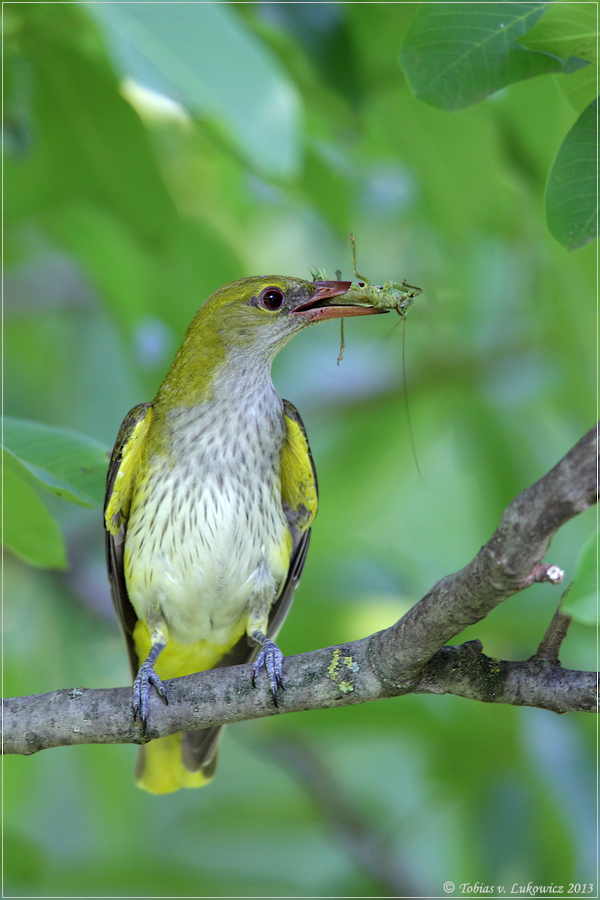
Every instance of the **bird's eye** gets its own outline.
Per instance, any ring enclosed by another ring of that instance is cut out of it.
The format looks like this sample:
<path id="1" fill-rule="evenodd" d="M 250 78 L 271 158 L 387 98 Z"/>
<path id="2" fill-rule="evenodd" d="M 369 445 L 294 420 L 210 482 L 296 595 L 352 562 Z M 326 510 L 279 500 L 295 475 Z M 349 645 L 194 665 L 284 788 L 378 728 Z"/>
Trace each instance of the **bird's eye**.
<path id="1" fill-rule="evenodd" d="M 274 311 L 280 309 L 283 304 L 285 298 L 283 293 L 279 288 L 273 287 L 268 287 L 259 295 L 259 301 L 266 309 Z"/>

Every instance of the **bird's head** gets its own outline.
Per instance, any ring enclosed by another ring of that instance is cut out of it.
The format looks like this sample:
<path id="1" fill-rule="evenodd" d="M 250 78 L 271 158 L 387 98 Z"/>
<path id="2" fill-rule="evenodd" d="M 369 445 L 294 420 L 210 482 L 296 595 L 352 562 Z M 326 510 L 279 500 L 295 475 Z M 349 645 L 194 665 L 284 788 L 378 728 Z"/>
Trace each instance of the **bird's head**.
<path id="1" fill-rule="evenodd" d="M 297 333 L 307 327 L 328 319 L 382 313 L 383 309 L 375 308 L 363 299 L 346 295 L 352 283 L 345 281 L 308 281 L 298 278 L 273 275 L 250 277 L 229 283 L 212 294 L 200 309 L 189 327 L 179 351 L 159 393 L 170 405 L 183 401 L 183 394 L 197 398 L 203 396 L 217 374 L 227 364 L 262 367 L 270 365 L 275 355 Z"/>
<path id="2" fill-rule="evenodd" d="M 264 353 L 271 359 L 295 334 L 307 327 L 327 319 L 379 313 L 385 310 L 376 309 L 366 301 L 345 297 L 352 283 L 345 281 L 307 281 L 302 279 L 273 275 L 247 278 L 226 285 L 210 296 L 196 317 L 197 326 L 214 328 L 229 347 L 246 348 L 258 354 Z"/>

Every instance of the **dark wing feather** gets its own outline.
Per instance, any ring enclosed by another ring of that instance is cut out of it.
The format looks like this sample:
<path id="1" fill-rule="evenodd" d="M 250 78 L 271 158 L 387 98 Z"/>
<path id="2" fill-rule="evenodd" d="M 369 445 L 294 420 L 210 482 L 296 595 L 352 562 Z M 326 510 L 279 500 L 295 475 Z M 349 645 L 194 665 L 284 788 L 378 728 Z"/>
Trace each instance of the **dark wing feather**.
<path id="1" fill-rule="evenodd" d="M 139 666 L 133 643 L 133 631 L 138 618 L 129 599 L 124 577 L 123 556 L 129 506 L 133 484 L 133 460 L 131 460 L 132 471 L 122 479 L 123 483 L 117 486 L 117 477 L 123 465 L 127 465 L 129 453 L 135 452 L 138 443 L 143 440 L 150 420 L 148 413 L 152 406 L 151 402 L 135 406 L 126 416 L 119 431 L 108 469 L 104 511 L 104 523 L 106 531 L 106 554 L 109 580 L 114 608 L 125 636 L 131 669 L 134 678 L 137 673 Z"/>

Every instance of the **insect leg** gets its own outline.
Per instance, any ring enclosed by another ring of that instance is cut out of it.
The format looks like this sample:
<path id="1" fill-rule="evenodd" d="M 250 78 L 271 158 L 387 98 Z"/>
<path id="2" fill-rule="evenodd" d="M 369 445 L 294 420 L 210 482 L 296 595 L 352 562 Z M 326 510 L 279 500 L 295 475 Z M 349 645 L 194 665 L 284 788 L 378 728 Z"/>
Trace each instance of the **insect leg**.
<path id="1" fill-rule="evenodd" d="M 361 281 L 366 285 L 370 285 L 371 283 L 369 279 L 359 274 L 356 269 L 356 245 L 355 238 L 353 234 L 351 234 L 351 242 L 352 248 L 353 264 L 354 276 Z"/>

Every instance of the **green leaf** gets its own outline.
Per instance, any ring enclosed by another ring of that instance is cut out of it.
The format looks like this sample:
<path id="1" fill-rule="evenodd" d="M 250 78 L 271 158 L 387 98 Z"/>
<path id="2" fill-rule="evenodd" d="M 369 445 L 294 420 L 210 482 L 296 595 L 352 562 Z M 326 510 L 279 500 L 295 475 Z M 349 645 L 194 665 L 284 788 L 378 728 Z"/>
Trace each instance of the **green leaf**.
<path id="1" fill-rule="evenodd" d="M 592 534 L 582 549 L 576 566 L 575 577 L 564 596 L 561 605 L 562 610 L 575 620 L 585 624 L 595 625 L 598 620 L 597 568 L 598 532 Z"/>
<path id="2" fill-rule="evenodd" d="M 587 61 L 597 63 L 597 10 L 595 5 L 588 2 L 578 3 L 552 2 L 536 25 L 519 40 L 519 44 L 530 49 L 550 53 L 565 59 L 571 56 L 578 57 Z"/>
<path id="3" fill-rule="evenodd" d="M 580 112 L 597 96 L 597 44 L 598 34 L 595 6 L 593 10 L 590 3 L 573 3 L 557 2 L 551 4 L 542 18 L 526 35 L 519 39 L 521 45 L 531 49 L 548 52 L 565 59 L 572 55 L 587 61 L 591 64 L 567 76 L 557 75 L 559 87 L 573 108 Z"/>
<path id="4" fill-rule="evenodd" d="M 299 133 L 300 103 L 298 93 L 277 62 L 224 4 L 180 4 L 174 16 L 172 4 L 132 3 L 124 2 L 116 4 L 92 3 L 91 9 L 106 27 L 113 44 L 116 56 L 125 72 L 138 82 L 185 105 L 192 113 L 215 120 L 249 161 L 265 175 L 286 178 L 295 174 L 299 165 Z"/>
<path id="5" fill-rule="evenodd" d="M 3 446 L 11 458 L 11 471 L 16 472 L 22 480 L 34 481 L 37 485 L 71 502 L 87 507 L 102 505 L 108 460 L 107 450 L 99 442 L 65 429 L 51 427 L 37 422 L 5 417 L 4 424 Z"/>
<path id="6" fill-rule="evenodd" d="M 3 544 L 24 560 L 35 565 L 52 568 L 66 568 L 66 554 L 59 528 L 38 496 L 36 492 L 22 475 L 19 464 L 11 455 L 3 451 L 3 502 L 4 508 L 3 531 Z"/>
<path id="7" fill-rule="evenodd" d="M 565 138 L 558 152 L 548 178 L 545 203 L 548 228 L 555 239 L 569 250 L 574 250 L 584 246 L 597 236 L 598 208 L 596 171 L 597 159 L 597 135 L 598 101 L 596 98 L 583 112 Z"/>
<path id="8" fill-rule="evenodd" d="M 598 80 L 598 68 L 594 65 L 589 65 L 571 74 L 557 74 L 555 78 L 562 93 L 570 104 L 578 113 L 582 112 L 597 95 Z"/>
<path id="9" fill-rule="evenodd" d="M 472 105 L 511 83 L 545 73 L 569 70 L 573 66 L 552 55 L 523 48 L 517 42 L 542 16 L 548 3 L 493 3 L 425 3 L 421 5 L 406 33 L 399 56 L 400 62 L 410 86 L 416 97 L 433 106 L 447 110 L 458 110 Z"/>
<path id="10" fill-rule="evenodd" d="M 117 215 L 125 228 L 130 228 L 155 249 L 177 220 L 177 213 L 158 168 L 148 136 L 138 115 L 120 93 L 118 80 L 103 58 L 83 51 L 57 34 L 57 26 L 74 3 L 54 6 L 49 15 L 46 4 L 14 4 L 23 20 L 19 46 L 19 65 L 15 65 L 14 112 L 24 119 L 22 127 L 30 137 L 29 151 L 8 156 L 6 211 L 12 217 L 25 217 L 47 208 L 54 214 L 65 202 L 85 200 Z M 77 35 L 76 24 L 71 22 L 73 36 Z"/>

